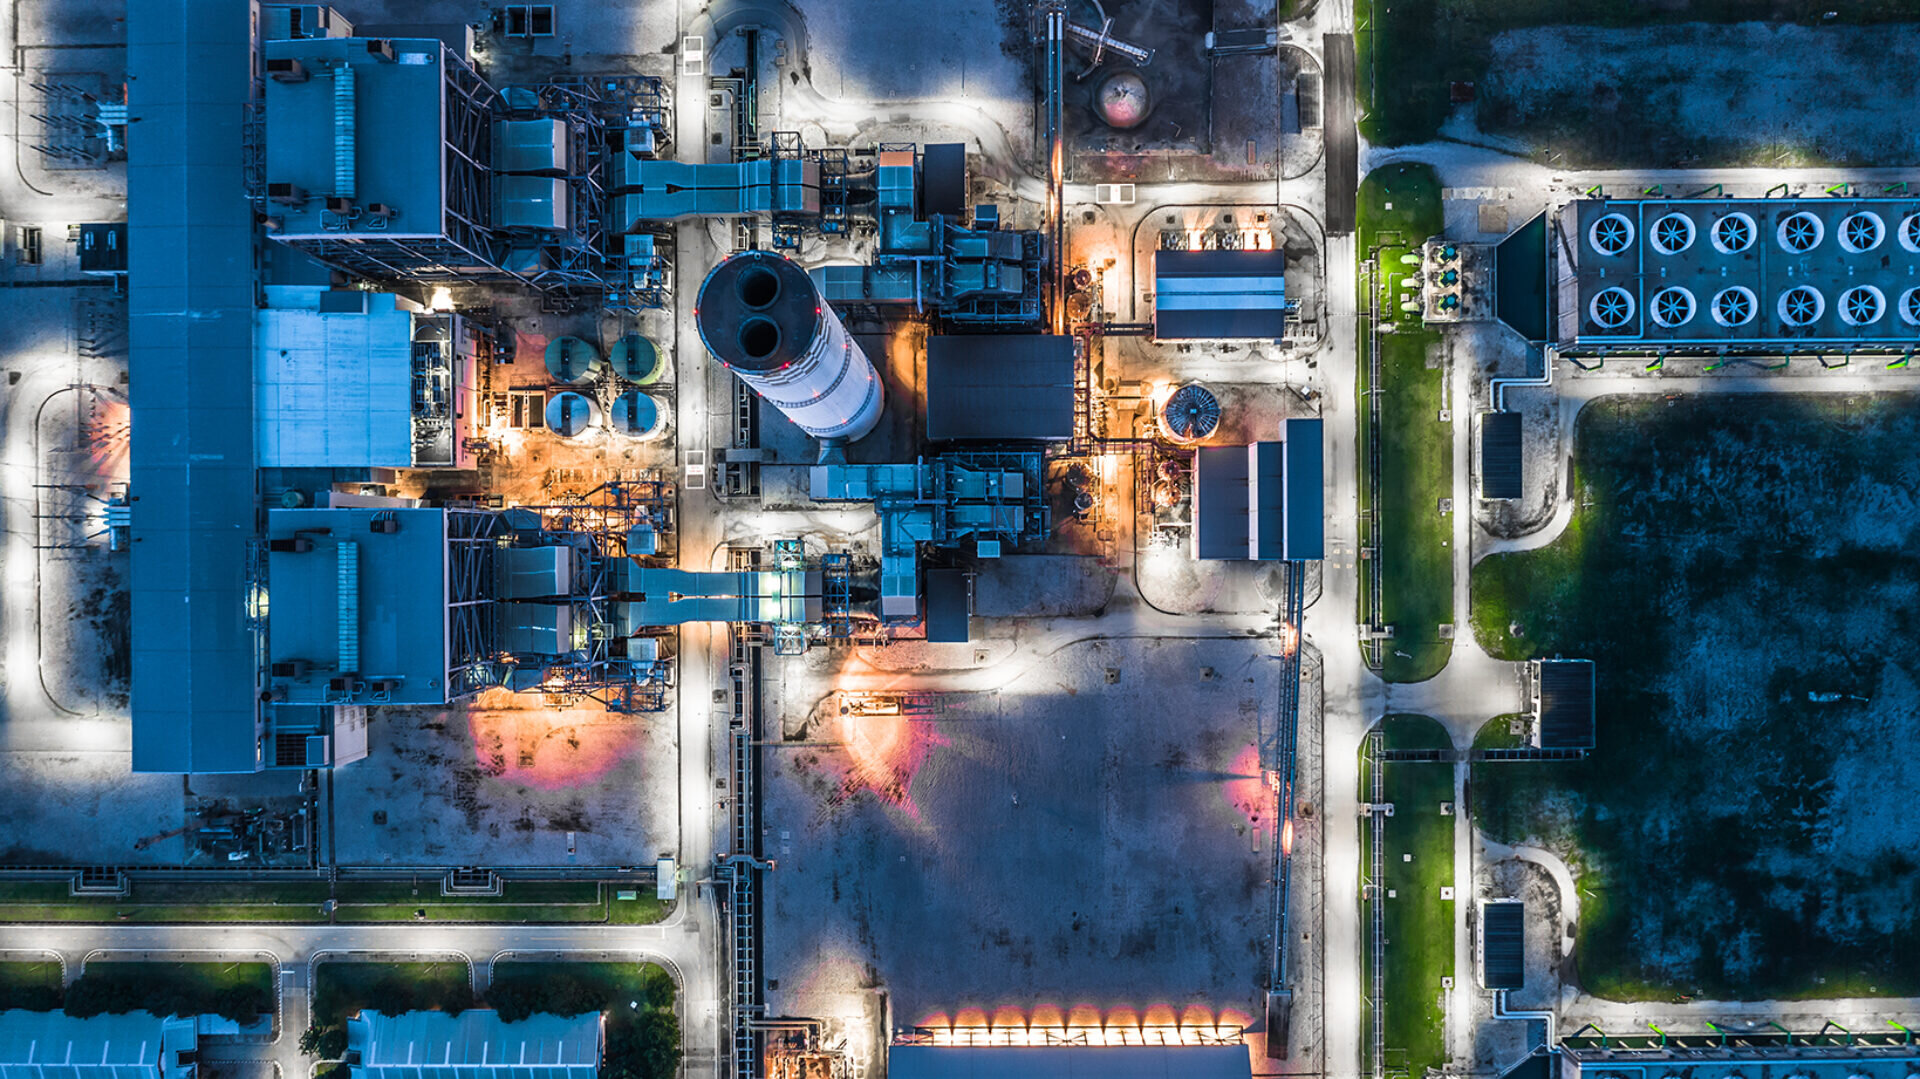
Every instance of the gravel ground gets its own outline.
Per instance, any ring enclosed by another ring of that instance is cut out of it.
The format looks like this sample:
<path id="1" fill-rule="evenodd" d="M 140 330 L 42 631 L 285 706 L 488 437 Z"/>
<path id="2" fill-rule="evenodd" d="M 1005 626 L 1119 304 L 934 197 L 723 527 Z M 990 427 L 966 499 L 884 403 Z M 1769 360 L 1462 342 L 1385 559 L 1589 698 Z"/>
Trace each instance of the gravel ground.
<path id="1" fill-rule="evenodd" d="M 1094 1006 L 1102 1012 L 1160 1004 L 1262 1015 L 1266 895 L 1268 806 L 1253 746 L 1274 709 L 1273 665 L 1261 661 L 1267 641 L 1088 640 L 1064 647 L 1054 661 L 994 692 L 938 696 L 923 715 L 845 720 L 818 696 L 821 684 L 788 680 L 780 709 L 788 738 L 809 743 L 767 754 L 766 853 L 780 862 L 766 937 L 769 969 L 797 975 L 771 995 L 774 1012 L 841 1017 L 856 1047 L 873 1045 L 883 1021 L 900 1028 L 968 1009 Z"/>

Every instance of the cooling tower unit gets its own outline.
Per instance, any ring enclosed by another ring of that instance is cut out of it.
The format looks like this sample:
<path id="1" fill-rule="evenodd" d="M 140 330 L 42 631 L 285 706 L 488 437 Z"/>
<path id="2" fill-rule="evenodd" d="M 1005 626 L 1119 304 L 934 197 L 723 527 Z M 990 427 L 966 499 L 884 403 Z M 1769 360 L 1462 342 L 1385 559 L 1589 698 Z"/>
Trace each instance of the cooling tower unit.
<path id="1" fill-rule="evenodd" d="M 874 429 L 881 412 L 884 390 L 872 365 L 819 294 L 807 274 L 786 258 L 762 252 L 744 252 L 727 258 L 708 275 L 699 292 L 696 307 L 700 333 L 707 349 L 728 369 L 810 435 L 823 440 L 856 441 Z"/>

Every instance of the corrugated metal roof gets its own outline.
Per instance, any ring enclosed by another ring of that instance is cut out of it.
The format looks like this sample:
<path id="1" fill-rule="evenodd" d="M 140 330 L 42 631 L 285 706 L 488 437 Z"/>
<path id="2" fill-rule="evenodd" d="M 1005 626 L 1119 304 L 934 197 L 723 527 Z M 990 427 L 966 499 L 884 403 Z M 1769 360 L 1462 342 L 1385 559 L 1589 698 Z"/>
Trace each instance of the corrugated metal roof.
<path id="1" fill-rule="evenodd" d="M 1056 1046 L 1034 1048 L 897 1046 L 890 1050 L 887 1063 L 890 1079 L 1249 1079 L 1252 1063 L 1246 1046 L 1224 1046 L 1133 1046 L 1111 1047 Z"/>
<path id="2" fill-rule="evenodd" d="M 253 308 L 251 208 L 243 195 L 242 119 L 250 81 L 249 7 L 243 0 L 153 0 L 128 7 L 129 134 L 129 203 L 132 550 L 131 554 L 133 770 L 141 772 L 248 772 L 259 766 L 253 643 L 245 621 L 245 565 L 255 521 L 250 371 Z"/>
<path id="3" fill-rule="evenodd" d="M 1287 317 L 1283 252 L 1275 251 L 1206 250 L 1202 251 L 1161 250 L 1155 253 L 1155 337 L 1163 339 L 1278 339 L 1284 335 Z"/>
<path id="4" fill-rule="evenodd" d="M 1482 415 L 1480 448 L 1481 470 L 1481 497 L 1485 499 L 1517 499 L 1523 496 L 1522 466 L 1523 450 L 1523 433 L 1522 414 L 1518 412 L 1490 412 Z"/>
<path id="5" fill-rule="evenodd" d="M 927 144 L 922 148 L 920 176 L 920 209 L 922 215 L 941 214 L 957 219 L 964 212 L 967 192 L 966 183 L 966 145 L 959 143 Z"/>
<path id="6" fill-rule="evenodd" d="M 967 574 L 959 569 L 929 569 L 926 574 L 926 640 L 935 643 L 966 643 L 969 639 L 969 614 Z"/>
<path id="7" fill-rule="evenodd" d="M 927 352 L 928 438 L 938 440 L 1060 441 L 1072 438 L 1075 400 L 1073 339 L 1065 335 L 940 335 L 929 338 Z"/>
<path id="8" fill-rule="evenodd" d="M 1244 559 L 1248 557 L 1250 537 L 1249 519 L 1249 459 L 1246 446 L 1207 446 L 1196 449 L 1193 485 L 1195 557 L 1199 559 Z"/>
<path id="9" fill-rule="evenodd" d="M 1540 748 L 1567 749 L 1592 748 L 1595 743 L 1595 664 L 1590 660 L 1538 660 L 1539 702 L 1537 719 Z"/>
<path id="10" fill-rule="evenodd" d="M 143 1011 L 81 1018 L 60 1012 L 0 1011 L 0 1079 L 156 1079 L 163 1065 L 163 1033 L 167 1021 Z"/>
<path id="11" fill-rule="evenodd" d="M 1489 989 L 1520 989 L 1524 983 L 1524 932 L 1525 908 L 1523 903 L 1516 901 L 1496 901 L 1483 903 L 1481 932 L 1482 970 L 1485 987 Z"/>
<path id="12" fill-rule="evenodd" d="M 494 1010 L 470 1009 L 455 1015 L 431 1011 L 417 1011 L 391 1016 L 368 1010 L 348 1023 L 349 1050 L 359 1053 L 359 1063 L 351 1068 L 352 1079 L 593 1079 L 598 1073 L 601 1051 L 601 1015 L 589 1013 L 570 1018 L 541 1013 L 513 1023 L 503 1022 Z"/>
<path id="13" fill-rule="evenodd" d="M 1324 463 L 1323 422 L 1319 419 L 1296 418 L 1287 420 L 1285 425 L 1286 469 L 1286 558 L 1295 562 L 1324 558 Z"/>

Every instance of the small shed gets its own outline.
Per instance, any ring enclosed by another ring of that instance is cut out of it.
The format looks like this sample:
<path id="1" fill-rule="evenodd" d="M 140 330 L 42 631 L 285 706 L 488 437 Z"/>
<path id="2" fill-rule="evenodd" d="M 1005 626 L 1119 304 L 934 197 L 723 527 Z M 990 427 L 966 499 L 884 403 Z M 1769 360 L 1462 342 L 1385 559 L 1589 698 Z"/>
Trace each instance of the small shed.
<path id="1" fill-rule="evenodd" d="M 1506 411 L 1482 413 L 1480 433 L 1480 497 L 1485 500 L 1509 500 L 1521 498 L 1523 492 L 1522 475 L 1523 426 L 1521 413 Z"/>
<path id="2" fill-rule="evenodd" d="M 1482 982 L 1485 988 L 1493 990 L 1522 989 L 1524 982 L 1524 937 L 1525 905 L 1520 900 L 1502 899 L 1481 903 L 1479 933 Z"/>
<path id="3" fill-rule="evenodd" d="M 929 643 L 966 643 L 969 639 L 970 600 L 968 576 L 964 569 L 928 569 L 925 584 L 926 612 L 925 633 Z"/>
<path id="4" fill-rule="evenodd" d="M 1592 660 L 1533 660 L 1530 672 L 1531 698 L 1533 713 L 1533 744 L 1539 749 L 1592 749 L 1595 744 L 1595 666 Z"/>

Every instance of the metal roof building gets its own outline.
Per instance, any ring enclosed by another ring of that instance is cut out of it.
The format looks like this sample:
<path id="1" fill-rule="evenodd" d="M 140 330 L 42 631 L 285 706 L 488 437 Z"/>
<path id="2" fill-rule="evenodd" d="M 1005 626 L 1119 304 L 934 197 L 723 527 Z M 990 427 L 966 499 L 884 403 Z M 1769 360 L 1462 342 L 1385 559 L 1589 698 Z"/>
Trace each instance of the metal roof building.
<path id="1" fill-rule="evenodd" d="M 130 110 L 128 178 L 132 541 L 131 559 L 132 767 L 137 772 L 251 772 L 261 767 L 261 743 L 253 637 L 247 622 L 247 545 L 256 528 L 252 392 L 244 372 L 251 369 L 254 301 L 252 209 L 244 196 L 242 126 L 252 76 L 249 7 L 243 0 L 154 0 L 128 6 L 127 19 Z"/>
<path id="2" fill-rule="evenodd" d="M 265 42 L 265 184 L 273 236 L 325 262 L 375 278 L 406 276 L 434 279 L 497 274 L 504 252 L 487 227 L 492 217 L 490 105 L 495 93 L 438 39 L 314 38 Z"/>
<path id="3" fill-rule="evenodd" d="M 1533 709 L 1533 742 L 1538 749 L 1592 749 L 1595 744 L 1595 664 L 1590 660 L 1555 660 L 1534 660 L 1530 665 L 1531 696 Z"/>
<path id="4" fill-rule="evenodd" d="M 1590 355 L 1606 350 L 1799 351 L 1862 349 L 1905 352 L 1920 333 L 1920 198 L 1578 200 L 1558 211 L 1549 241 L 1554 257 L 1555 323 L 1553 337 L 1563 354 Z"/>
<path id="5" fill-rule="evenodd" d="M 963 1047 L 896 1045 L 889 1052 L 887 1064 L 890 1079 L 1250 1079 L 1251 1058 L 1245 1045 L 1207 1046 L 1129 1046 Z"/>
<path id="6" fill-rule="evenodd" d="M 1480 905 L 1479 947 L 1482 984 L 1488 989 L 1521 989 L 1524 983 L 1524 939 L 1525 905 L 1519 900 L 1486 901 Z"/>
<path id="7" fill-rule="evenodd" d="M 496 1011 L 472 1008 L 455 1015 L 434 1011 L 416 1011 L 391 1016 L 369 1010 L 348 1021 L 348 1063 L 352 1079 L 594 1079 L 598 1075 L 602 1046 L 601 1014 L 591 1013 L 569 1018 L 543 1013 L 511 1024 L 501 1020 Z"/>
<path id="8" fill-rule="evenodd" d="M 1708 1033 L 1629 1036 L 1574 1035 L 1563 1038 L 1556 1056 L 1556 1079 L 1659 1079 L 1678 1074 L 1698 1079 L 1737 1079 L 1742 1076 L 1792 1076 L 1801 1079 L 1909 1079 L 1920 1072 L 1920 1049 L 1901 1030 L 1785 1034 L 1771 1024 L 1725 1024 Z"/>
<path id="9" fill-rule="evenodd" d="M 926 640 L 932 643 L 966 643 L 970 638 L 970 586 L 967 573 L 963 569 L 928 569 L 926 576 L 926 607 L 925 624 Z"/>
<path id="10" fill-rule="evenodd" d="M 0 1079 L 184 1079 L 194 1074 L 193 1053 L 197 1047 L 197 1024 L 195 1018 L 162 1018 L 143 1011 L 81 1018 L 58 1011 L 42 1012 L 11 1010 L 0 1013 Z"/>
<path id="11" fill-rule="evenodd" d="M 1073 436 L 1075 395 L 1074 372 L 1074 338 L 1063 335 L 939 335 L 929 338 L 927 348 L 927 435 L 932 440 L 1065 441 Z"/>
<path id="12" fill-rule="evenodd" d="M 355 703 L 436 704 L 447 701 L 451 667 L 447 512 L 440 509 L 315 508 L 270 510 L 268 517 L 269 646 L 272 681 L 278 699 L 296 705 Z"/>
<path id="13" fill-rule="evenodd" d="M 1522 497 L 1523 426 L 1521 412 L 1498 411 L 1482 413 L 1480 427 L 1480 498 L 1490 500 L 1510 500 Z"/>
<path id="14" fill-rule="evenodd" d="M 1284 335 L 1291 309 L 1286 299 L 1283 251 L 1224 250 L 1185 251 L 1161 250 L 1155 253 L 1154 337 L 1162 339 L 1278 339 Z"/>
<path id="15" fill-rule="evenodd" d="M 1319 419 L 1288 419 L 1283 426 L 1285 439 L 1240 446 L 1203 446 L 1196 450 L 1193 483 L 1193 555 L 1197 559 L 1314 560 L 1324 556 L 1324 459 L 1322 423 Z"/>

